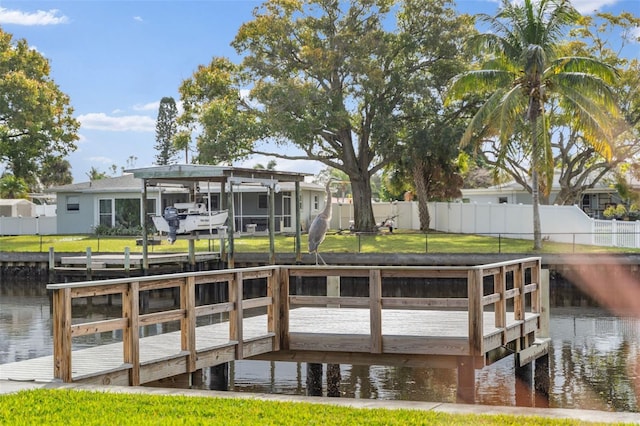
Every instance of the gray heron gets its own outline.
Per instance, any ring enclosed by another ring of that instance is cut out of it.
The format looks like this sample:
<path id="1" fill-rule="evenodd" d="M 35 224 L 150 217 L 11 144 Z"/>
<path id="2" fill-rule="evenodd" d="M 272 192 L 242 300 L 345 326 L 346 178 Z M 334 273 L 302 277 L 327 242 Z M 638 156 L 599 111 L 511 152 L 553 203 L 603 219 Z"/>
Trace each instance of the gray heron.
<path id="1" fill-rule="evenodd" d="M 309 227 L 308 236 L 308 243 L 309 253 L 315 253 L 316 259 L 316 265 L 318 265 L 318 257 L 325 266 L 326 263 L 319 254 L 318 251 L 319 246 L 323 241 L 330 226 L 330 222 L 332 214 L 332 206 L 331 199 L 332 201 L 330 186 L 332 179 L 329 179 L 326 185 L 326 200 L 324 208 L 314 219 Z"/>

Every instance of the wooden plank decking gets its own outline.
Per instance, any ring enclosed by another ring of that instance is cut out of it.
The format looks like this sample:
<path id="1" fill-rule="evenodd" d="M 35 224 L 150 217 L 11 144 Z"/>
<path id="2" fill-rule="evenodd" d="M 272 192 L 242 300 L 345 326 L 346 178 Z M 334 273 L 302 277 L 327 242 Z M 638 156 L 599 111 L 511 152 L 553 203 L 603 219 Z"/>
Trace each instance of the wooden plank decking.
<path id="1" fill-rule="evenodd" d="M 382 354 L 429 355 L 465 355 L 469 354 L 468 339 L 468 315 L 466 311 L 417 310 L 383 310 L 382 315 Z M 352 308 L 314 308 L 305 307 L 290 310 L 290 351 L 359 352 L 369 352 L 370 327 L 368 310 Z M 141 383 L 157 380 L 165 375 L 186 373 L 185 360 L 187 354 L 181 351 L 181 333 L 178 331 L 140 338 Z M 123 343 L 119 342 L 74 350 L 72 354 L 72 376 L 74 381 L 91 383 L 116 382 L 125 381 L 125 374 L 120 377 L 115 373 L 128 370 L 129 366 L 123 362 Z M 229 322 L 196 327 L 196 350 L 200 359 L 201 368 L 233 360 L 237 341 L 229 340 Z M 47 382 L 54 380 L 53 355 L 0 365 L 0 380 L 32 381 Z M 278 353 L 273 351 L 274 334 L 267 331 L 267 315 L 261 315 L 243 319 L 243 332 L 246 357 L 268 354 L 270 359 L 278 359 Z M 487 311 L 484 315 L 484 334 L 487 351 L 502 344 L 493 337 L 502 331 L 495 327 L 495 314 Z M 508 327 L 520 328 L 525 323 L 535 322 L 539 315 L 529 313 L 525 321 L 508 320 Z M 164 366 L 154 368 L 159 363 Z"/>

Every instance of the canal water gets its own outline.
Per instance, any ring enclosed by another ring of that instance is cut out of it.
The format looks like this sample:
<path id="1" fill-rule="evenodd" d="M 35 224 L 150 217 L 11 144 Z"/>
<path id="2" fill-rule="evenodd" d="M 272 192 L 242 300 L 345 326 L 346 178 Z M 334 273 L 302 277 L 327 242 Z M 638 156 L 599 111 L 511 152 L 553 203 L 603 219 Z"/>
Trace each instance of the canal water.
<path id="1" fill-rule="evenodd" d="M 550 348 L 550 386 L 548 399 L 523 395 L 519 390 L 520 383 L 514 375 L 514 357 L 508 357 L 481 370 L 476 370 L 476 402 L 482 404 L 516 406 L 546 406 L 558 408 L 577 408 L 616 411 L 639 411 L 637 392 L 640 388 L 640 319 L 618 317 L 597 306 L 591 300 L 560 278 L 553 278 L 551 283 Z M 0 284 L 0 364 L 52 354 L 52 329 L 50 301 L 43 284 L 35 282 L 10 282 L 5 278 Z M 436 369 L 342 365 L 340 391 L 343 396 L 352 398 L 444 402 L 456 402 L 457 371 L 450 369 Z M 259 392 L 305 395 L 306 367 L 304 363 L 241 361 L 231 364 L 229 374 L 229 390 L 241 392 Z M 105 306 L 86 307 L 89 317 L 101 318 L 104 314 Z M 86 340 L 77 342 L 77 346 L 110 343 L 97 335 Z M 142 331 L 146 334 L 154 334 L 163 330 L 154 329 Z M 208 388 L 208 381 L 206 377 L 203 387 Z"/>

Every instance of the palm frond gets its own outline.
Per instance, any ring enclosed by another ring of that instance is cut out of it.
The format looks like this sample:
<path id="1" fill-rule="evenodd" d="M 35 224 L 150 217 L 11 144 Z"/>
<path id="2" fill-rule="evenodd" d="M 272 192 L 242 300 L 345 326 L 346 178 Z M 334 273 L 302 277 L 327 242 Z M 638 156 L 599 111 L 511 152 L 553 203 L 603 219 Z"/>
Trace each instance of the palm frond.
<path id="1" fill-rule="evenodd" d="M 482 132 L 483 135 L 493 135 L 498 133 L 494 126 L 494 121 L 490 119 L 495 113 L 500 103 L 504 90 L 496 90 L 484 103 L 478 110 L 474 116 L 470 121 L 460 141 L 460 146 L 464 147 L 469 144 L 473 137 Z"/>
<path id="2" fill-rule="evenodd" d="M 522 95 L 522 89 L 520 85 L 516 85 L 504 93 L 500 102 L 499 109 L 499 113 L 496 118 L 499 124 L 501 144 L 508 144 L 508 140 L 514 135 L 515 131 L 514 131 L 518 124 L 524 121 L 525 111 L 527 106 L 526 97 Z"/>
<path id="3" fill-rule="evenodd" d="M 449 100 L 462 98 L 469 93 L 480 93 L 484 91 L 492 91 L 510 84 L 513 79 L 512 73 L 508 71 L 488 69 L 470 71 L 459 75 L 454 78 L 449 86 L 447 98 Z"/>
<path id="4" fill-rule="evenodd" d="M 584 57 L 560 57 L 550 63 L 545 73 L 551 74 L 572 73 L 583 73 L 598 77 L 608 84 L 613 83 L 619 76 L 618 71 L 612 66 L 594 58 Z"/>

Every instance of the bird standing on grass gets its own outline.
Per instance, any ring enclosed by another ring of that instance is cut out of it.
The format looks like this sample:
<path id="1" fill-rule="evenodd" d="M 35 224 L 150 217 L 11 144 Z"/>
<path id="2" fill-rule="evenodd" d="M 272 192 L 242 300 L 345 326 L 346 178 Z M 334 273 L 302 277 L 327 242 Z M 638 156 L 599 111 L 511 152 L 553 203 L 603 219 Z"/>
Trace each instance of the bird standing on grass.
<path id="1" fill-rule="evenodd" d="M 318 257 L 325 266 L 326 263 L 319 254 L 318 251 L 319 246 L 323 241 L 330 226 L 330 222 L 332 214 L 332 209 L 330 185 L 332 181 L 330 178 L 326 185 L 326 192 L 327 196 L 324 208 L 314 219 L 309 227 L 308 238 L 308 243 L 309 253 L 315 253 L 316 257 L 316 265 L 318 265 Z"/>

